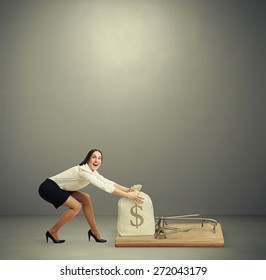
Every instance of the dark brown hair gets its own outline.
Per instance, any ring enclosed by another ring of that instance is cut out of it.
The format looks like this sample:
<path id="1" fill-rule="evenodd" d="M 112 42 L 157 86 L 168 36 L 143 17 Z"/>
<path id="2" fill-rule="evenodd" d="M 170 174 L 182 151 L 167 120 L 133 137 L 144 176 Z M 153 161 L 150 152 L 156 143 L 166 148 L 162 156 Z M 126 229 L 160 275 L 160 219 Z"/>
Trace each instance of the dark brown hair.
<path id="1" fill-rule="evenodd" d="M 93 153 L 97 151 L 101 154 L 101 160 L 103 160 L 103 156 L 102 152 L 98 149 L 93 149 L 91 150 L 90 150 L 84 160 L 79 164 L 80 166 L 86 164 L 89 160 Z"/>

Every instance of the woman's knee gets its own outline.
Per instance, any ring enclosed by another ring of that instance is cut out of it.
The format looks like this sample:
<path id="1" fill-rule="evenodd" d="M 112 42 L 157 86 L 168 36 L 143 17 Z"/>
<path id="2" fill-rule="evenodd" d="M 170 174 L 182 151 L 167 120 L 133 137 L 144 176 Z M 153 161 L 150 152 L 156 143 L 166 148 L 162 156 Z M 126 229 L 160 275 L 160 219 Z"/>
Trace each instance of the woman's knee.
<path id="1" fill-rule="evenodd" d="M 80 192 L 79 191 L 75 192 L 71 195 L 83 205 L 91 204 L 91 200 L 90 195 L 84 192 Z"/>
<path id="2" fill-rule="evenodd" d="M 74 203 L 76 204 L 71 207 L 74 211 L 76 216 L 78 213 L 79 213 L 82 207 L 81 203 L 77 202 L 78 203 Z"/>
<path id="3" fill-rule="evenodd" d="M 69 207 L 70 210 L 71 208 L 74 212 L 74 215 L 78 214 L 82 207 L 82 205 L 79 201 L 74 198 L 70 196 L 64 204 L 64 206 Z"/>
<path id="4" fill-rule="evenodd" d="M 89 194 L 85 193 L 84 194 L 84 199 L 82 203 L 85 204 L 90 204 L 91 203 L 91 199 Z"/>

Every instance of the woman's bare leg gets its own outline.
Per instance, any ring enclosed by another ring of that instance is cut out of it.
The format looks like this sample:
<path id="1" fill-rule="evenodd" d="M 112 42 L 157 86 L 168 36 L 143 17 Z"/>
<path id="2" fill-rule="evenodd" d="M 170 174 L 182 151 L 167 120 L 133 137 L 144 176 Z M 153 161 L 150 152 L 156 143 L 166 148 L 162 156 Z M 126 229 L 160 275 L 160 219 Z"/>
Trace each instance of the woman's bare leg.
<path id="1" fill-rule="evenodd" d="M 77 215 L 81 208 L 81 206 L 80 202 L 73 197 L 71 196 L 70 195 L 63 205 L 64 206 L 65 206 L 70 208 L 64 212 L 63 213 L 54 225 L 54 226 L 49 229 L 49 231 L 53 236 L 57 241 L 58 239 L 58 234 L 57 234 L 59 230 L 63 225 L 69 221 L 76 215 Z"/>
<path id="2" fill-rule="evenodd" d="M 76 191 L 72 193 L 72 195 L 73 197 L 82 204 L 82 209 L 85 217 L 87 221 L 90 226 L 93 233 L 99 239 L 100 239 L 100 235 L 96 224 L 93 207 L 89 194 L 88 194 L 84 192 Z"/>

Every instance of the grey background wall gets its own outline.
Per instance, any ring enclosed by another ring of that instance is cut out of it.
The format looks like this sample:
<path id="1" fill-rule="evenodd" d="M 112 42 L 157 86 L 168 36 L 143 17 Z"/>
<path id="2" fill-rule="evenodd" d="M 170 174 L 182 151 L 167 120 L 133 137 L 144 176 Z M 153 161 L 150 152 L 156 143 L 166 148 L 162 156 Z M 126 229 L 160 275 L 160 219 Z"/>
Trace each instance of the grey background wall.
<path id="1" fill-rule="evenodd" d="M 198 213 L 213 215 L 266 214 L 265 194 L 265 25 L 265 1 L 151 0 L 106 0 L 10 1 L 1 1 L 0 16 L 0 29 L 1 157 L 1 182 L 0 215 L 35 215 L 58 214 L 54 208 L 38 197 L 38 186 L 46 178 L 79 163 L 91 148 L 97 147 L 103 150 L 104 160 L 100 172 L 105 176 L 127 186 L 140 182 L 153 200 L 155 213 L 160 215 Z M 116 215 L 118 197 L 110 195 L 91 186 L 84 189 L 92 195 L 96 215 L 107 214 Z"/>

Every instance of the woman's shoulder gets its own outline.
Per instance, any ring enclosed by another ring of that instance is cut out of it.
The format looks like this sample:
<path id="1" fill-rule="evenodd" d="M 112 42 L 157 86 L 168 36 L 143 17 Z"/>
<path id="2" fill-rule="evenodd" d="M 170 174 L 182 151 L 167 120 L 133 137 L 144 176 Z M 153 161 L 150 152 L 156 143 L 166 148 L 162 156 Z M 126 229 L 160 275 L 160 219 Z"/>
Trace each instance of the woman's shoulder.
<path id="1" fill-rule="evenodd" d="M 82 171 L 86 171 L 85 172 L 93 174 L 93 173 L 87 164 L 83 164 L 85 165 L 79 165 L 77 166 L 78 170 L 82 172 Z"/>

